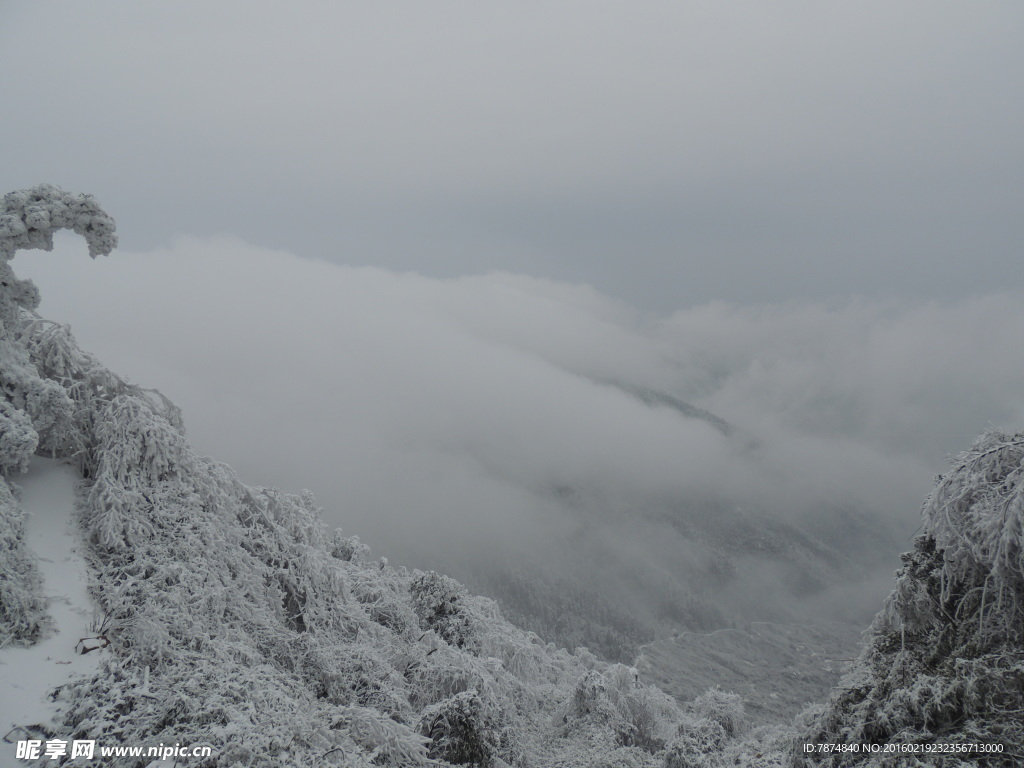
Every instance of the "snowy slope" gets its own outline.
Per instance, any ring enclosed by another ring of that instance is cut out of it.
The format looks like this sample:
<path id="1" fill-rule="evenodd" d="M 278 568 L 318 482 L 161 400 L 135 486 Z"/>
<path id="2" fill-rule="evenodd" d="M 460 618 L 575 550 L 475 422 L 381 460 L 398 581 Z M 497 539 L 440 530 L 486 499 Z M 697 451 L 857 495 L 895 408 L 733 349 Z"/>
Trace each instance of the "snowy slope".
<path id="1" fill-rule="evenodd" d="M 75 486 L 78 481 L 76 470 L 58 461 L 34 457 L 27 474 L 16 478 L 22 490 L 22 507 L 28 513 L 26 541 L 39 560 L 54 631 L 43 640 L 30 648 L 10 647 L 0 650 L 0 727 L 11 742 L 29 737 L 20 728 L 32 730 L 32 738 L 47 738 L 32 726 L 41 725 L 49 731 L 58 706 L 47 697 L 51 691 L 72 679 L 94 674 L 103 651 L 96 650 L 83 655 L 76 654 L 75 648 L 80 639 L 89 637 L 94 608 L 87 591 L 87 574 L 76 533 L 71 523 Z M 26 765 L 15 758 L 15 746 L 4 744 L 0 752 L 0 766 Z"/>

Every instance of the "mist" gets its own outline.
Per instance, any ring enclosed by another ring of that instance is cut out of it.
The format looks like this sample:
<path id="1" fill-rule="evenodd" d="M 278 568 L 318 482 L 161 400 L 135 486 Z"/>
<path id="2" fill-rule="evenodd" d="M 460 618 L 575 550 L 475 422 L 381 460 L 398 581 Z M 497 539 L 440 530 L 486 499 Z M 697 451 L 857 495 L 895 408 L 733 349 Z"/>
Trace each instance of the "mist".
<path id="1" fill-rule="evenodd" d="M 182 407 L 190 438 L 197 449 L 233 466 L 247 482 L 315 492 L 328 523 L 358 537 L 395 564 L 443 569 L 480 586 L 529 569 L 601 592 L 610 603 L 650 619 L 671 595 L 756 618 L 830 605 L 832 615 L 862 619 L 876 609 L 915 527 L 921 502 L 948 458 L 987 426 L 1020 427 L 1024 361 L 1009 352 L 1024 330 L 1021 296 L 1008 292 L 944 303 L 845 302 L 738 305 L 711 303 L 656 317 L 582 286 L 503 273 L 444 280 L 372 268 L 345 267 L 248 244 L 236 238 L 180 239 L 171 248 L 90 261 L 73 238 L 60 238 L 54 253 L 19 255 L 13 267 L 42 290 L 42 315 L 70 326 L 83 347 L 138 384 L 157 387 Z"/>

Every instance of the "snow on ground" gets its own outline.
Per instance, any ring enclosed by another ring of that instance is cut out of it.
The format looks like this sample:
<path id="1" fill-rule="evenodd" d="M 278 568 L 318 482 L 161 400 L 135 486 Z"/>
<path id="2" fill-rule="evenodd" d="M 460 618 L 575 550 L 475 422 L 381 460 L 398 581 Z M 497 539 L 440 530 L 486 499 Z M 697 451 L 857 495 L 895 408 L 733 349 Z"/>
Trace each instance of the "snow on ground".
<path id="1" fill-rule="evenodd" d="M 39 735 L 27 736 L 15 727 L 41 724 L 48 727 L 57 712 L 57 706 L 47 695 L 70 678 L 95 672 L 103 650 L 96 650 L 82 655 L 75 653 L 78 640 L 95 636 L 90 630 L 94 617 L 94 606 L 87 592 L 87 569 L 79 553 L 78 536 L 71 523 L 77 472 L 58 461 L 35 457 L 28 473 L 11 479 L 23 489 L 21 505 L 29 515 L 26 524 L 26 541 L 38 557 L 55 631 L 31 648 L 0 648 L 0 735 L 6 734 L 11 743 L 0 743 L 0 768 L 27 765 L 27 761 L 16 759 L 16 741 L 27 738 L 46 739 Z"/>

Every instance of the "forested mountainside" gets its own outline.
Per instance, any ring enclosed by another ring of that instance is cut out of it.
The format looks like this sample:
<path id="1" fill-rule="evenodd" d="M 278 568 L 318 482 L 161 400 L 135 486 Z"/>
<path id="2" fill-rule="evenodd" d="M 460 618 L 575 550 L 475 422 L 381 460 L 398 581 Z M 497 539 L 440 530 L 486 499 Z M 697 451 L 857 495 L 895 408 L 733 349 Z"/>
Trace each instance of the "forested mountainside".
<path id="1" fill-rule="evenodd" d="M 851 671 L 828 703 L 801 715 L 799 730 L 750 726 L 740 696 L 713 688 L 684 704 L 639 680 L 636 668 L 604 662 L 586 650 L 565 651 L 508 622 L 492 600 L 471 595 L 459 582 L 433 571 L 409 571 L 372 557 L 360 540 L 326 528 L 313 496 L 247 486 L 228 467 L 191 450 L 178 409 L 159 393 L 127 382 L 77 346 L 68 329 L 37 316 L 38 291 L 13 275 L 9 262 L 19 248 L 48 248 L 53 229 L 70 228 L 84 236 L 94 257 L 116 245 L 113 222 L 90 197 L 43 186 L 4 196 L 0 213 L 0 387 L 0 507 L 0 645 L 30 645 L 51 630 L 35 555 L 26 544 L 15 480 L 37 454 L 59 457 L 75 465 L 81 478 L 74 523 L 92 574 L 96 634 L 104 639 L 98 673 L 48 692 L 59 707 L 54 722 L 16 724 L 35 738 L 94 739 L 105 745 L 211 745 L 213 757 L 193 763 L 207 766 L 429 765 L 713 768 L 717 766 L 1014 765 L 1021 761 L 1024 660 L 1022 646 L 1024 505 L 1020 494 L 1024 437 L 988 434 L 942 479 L 925 508 L 925 526 Z M 738 510 L 698 540 L 719 550 L 779 547 L 782 554 L 814 551 L 816 540 L 790 542 L 785 531 L 756 531 Z M 905 745 L 997 744 L 1001 752 L 804 751 L 804 744 Z M 682 513 L 679 526 L 696 524 Z"/>

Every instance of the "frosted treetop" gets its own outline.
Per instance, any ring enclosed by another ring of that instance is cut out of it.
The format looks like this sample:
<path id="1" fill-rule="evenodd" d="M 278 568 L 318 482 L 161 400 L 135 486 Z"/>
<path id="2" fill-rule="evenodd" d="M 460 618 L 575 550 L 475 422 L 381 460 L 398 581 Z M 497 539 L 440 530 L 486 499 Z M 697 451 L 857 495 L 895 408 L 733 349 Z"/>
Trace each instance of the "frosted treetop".
<path id="1" fill-rule="evenodd" d="M 18 249 L 32 249 L 53 250 L 53 231 L 69 228 L 86 239 L 91 257 L 109 254 L 117 245 L 114 219 L 102 210 L 92 195 L 66 192 L 56 185 L 42 184 L 32 188 L 9 193 L 0 198 L 0 256 L 9 261 Z"/>

